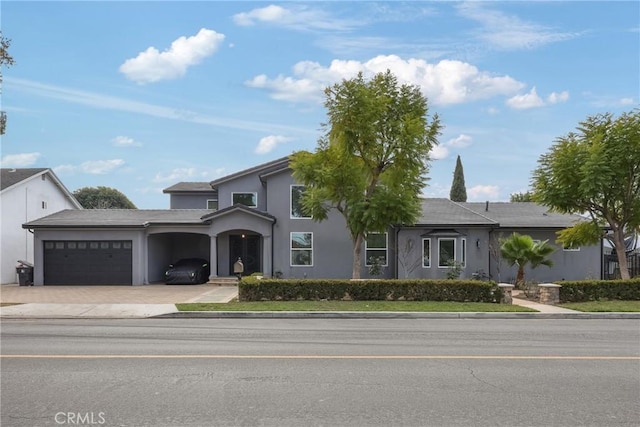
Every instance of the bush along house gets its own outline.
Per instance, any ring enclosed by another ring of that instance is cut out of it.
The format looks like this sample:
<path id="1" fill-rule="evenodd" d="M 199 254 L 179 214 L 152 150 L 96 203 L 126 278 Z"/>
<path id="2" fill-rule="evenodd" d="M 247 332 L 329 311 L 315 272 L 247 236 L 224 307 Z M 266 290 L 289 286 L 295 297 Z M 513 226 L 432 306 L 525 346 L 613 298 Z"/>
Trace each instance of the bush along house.
<path id="1" fill-rule="evenodd" d="M 287 156 L 208 182 L 181 182 L 163 190 L 170 198 L 170 210 L 81 210 L 69 209 L 23 224 L 23 228 L 34 232 L 34 285 L 136 285 L 163 283 L 166 267 L 180 258 L 202 258 L 210 260 L 210 278 L 234 276 L 233 264 L 240 258 L 243 262 L 245 275 L 259 272 L 265 276 L 293 278 L 350 278 L 352 266 L 352 243 L 343 218 L 338 212 L 331 212 L 327 220 L 317 223 L 303 213 L 300 201 L 305 188 L 294 181 L 288 160 Z M 581 220 L 580 216 L 557 214 L 533 203 L 461 203 L 442 198 L 425 198 L 423 202 L 422 215 L 414 225 L 390 226 L 385 233 L 368 233 L 362 252 L 362 277 L 407 278 L 443 278 L 453 274 L 463 278 L 488 277 L 505 282 L 515 279 L 515 268 L 510 268 L 499 256 L 498 239 L 516 231 L 555 244 L 556 232 Z M 582 248 L 558 248 L 552 256 L 553 268 L 540 267 L 526 276 L 539 281 L 571 280 L 602 276 L 602 246 L 596 245 Z"/>

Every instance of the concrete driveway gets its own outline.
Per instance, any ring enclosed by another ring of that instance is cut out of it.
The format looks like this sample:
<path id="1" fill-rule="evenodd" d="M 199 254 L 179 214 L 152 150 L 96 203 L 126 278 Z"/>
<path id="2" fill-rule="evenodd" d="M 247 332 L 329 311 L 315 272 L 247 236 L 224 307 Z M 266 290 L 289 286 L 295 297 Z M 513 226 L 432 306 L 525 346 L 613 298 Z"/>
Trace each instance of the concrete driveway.
<path id="1" fill-rule="evenodd" d="M 201 302 L 227 302 L 237 296 L 237 285 L 208 284 L 197 285 L 166 285 L 120 286 L 20 286 L 16 284 L 0 285 L 0 303 L 39 303 L 62 304 L 167 304 Z"/>

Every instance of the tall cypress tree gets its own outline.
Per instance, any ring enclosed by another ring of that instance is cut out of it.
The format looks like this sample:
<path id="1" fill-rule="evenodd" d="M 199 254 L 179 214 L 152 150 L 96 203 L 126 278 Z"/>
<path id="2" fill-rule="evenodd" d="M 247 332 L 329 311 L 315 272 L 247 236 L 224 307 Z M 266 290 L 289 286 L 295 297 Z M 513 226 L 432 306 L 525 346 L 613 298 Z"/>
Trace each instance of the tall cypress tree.
<path id="1" fill-rule="evenodd" d="M 460 157 L 458 154 L 457 158 L 452 185 L 450 191 L 450 200 L 457 202 L 467 202 L 467 195 L 464 176 L 463 168 Z"/>

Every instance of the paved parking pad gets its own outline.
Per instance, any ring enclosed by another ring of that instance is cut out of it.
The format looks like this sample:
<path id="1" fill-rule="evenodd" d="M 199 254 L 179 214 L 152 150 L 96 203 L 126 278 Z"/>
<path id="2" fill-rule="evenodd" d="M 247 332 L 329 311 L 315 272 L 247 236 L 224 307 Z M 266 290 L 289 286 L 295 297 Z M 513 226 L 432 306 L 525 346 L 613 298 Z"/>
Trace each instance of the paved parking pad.
<path id="1" fill-rule="evenodd" d="M 155 285 L 133 286 L 20 286 L 16 284 L 0 285 L 0 302 L 5 303 L 94 304 L 167 304 L 201 302 L 228 302 L 237 296 L 237 286 L 212 284 L 190 285 Z"/>

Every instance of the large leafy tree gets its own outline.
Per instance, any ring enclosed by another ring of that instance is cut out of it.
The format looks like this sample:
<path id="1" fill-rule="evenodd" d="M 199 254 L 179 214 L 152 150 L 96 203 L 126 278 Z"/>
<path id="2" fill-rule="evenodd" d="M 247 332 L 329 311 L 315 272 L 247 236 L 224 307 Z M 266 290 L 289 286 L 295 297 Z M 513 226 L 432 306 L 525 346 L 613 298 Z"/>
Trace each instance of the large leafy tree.
<path id="1" fill-rule="evenodd" d="M 621 277 L 626 280 L 629 276 L 624 241 L 625 233 L 640 231 L 640 108 L 616 117 L 609 113 L 589 117 L 577 127 L 577 131 L 558 138 L 550 150 L 539 158 L 538 165 L 533 174 L 534 199 L 558 212 L 587 214 L 591 219 L 559 232 L 558 240 L 566 246 L 577 246 L 597 243 L 602 239 L 604 227 L 610 228 L 612 235 L 611 240 L 615 248 L 619 263 Z"/>
<path id="2" fill-rule="evenodd" d="M 328 121 L 323 126 L 324 132 L 314 153 L 299 151 L 290 156 L 294 179 L 306 186 L 302 201 L 304 209 L 314 220 L 321 221 L 326 219 L 330 210 L 335 209 L 343 215 L 353 243 L 353 279 L 360 278 L 362 243 L 368 232 L 383 232 L 392 224 L 413 223 L 421 213 L 420 194 L 425 184 L 430 150 L 436 145 L 441 126 L 437 114 L 429 120 L 427 100 L 416 86 L 400 84 L 391 72 L 387 70 L 366 81 L 361 73 L 353 79 L 345 80 L 325 90 Z"/>
<path id="3" fill-rule="evenodd" d="M 3 36 L 0 30 L 0 94 L 3 80 L 2 67 L 6 66 L 10 66 L 14 64 L 14 59 L 8 52 L 11 42 L 11 40 Z M 4 111 L 0 111 L 0 135 L 4 135 L 6 127 L 6 115 Z"/>
<path id="4" fill-rule="evenodd" d="M 450 200 L 457 202 L 467 202 L 467 195 L 463 168 L 460 156 L 458 154 L 454 172 L 452 185 L 450 191 Z"/>
<path id="5" fill-rule="evenodd" d="M 524 284 L 524 268 L 529 265 L 533 268 L 543 265 L 551 267 L 554 264 L 547 257 L 552 254 L 555 250 L 554 246 L 549 245 L 547 240 L 538 242 L 534 241 L 529 235 L 523 235 L 514 232 L 512 235 L 502 241 L 500 248 L 500 254 L 509 266 L 517 266 L 516 285 L 520 286 Z"/>
<path id="6" fill-rule="evenodd" d="M 86 209 L 136 209 L 136 206 L 122 193 L 116 189 L 99 185 L 98 187 L 83 187 L 73 192 L 73 194 L 80 204 Z"/>
<path id="7" fill-rule="evenodd" d="M 529 191 L 525 191 L 527 192 L 522 192 L 514 193 L 510 194 L 510 202 L 514 203 L 523 202 L 533 202 L 533 196 L 531 192 Z"/>

